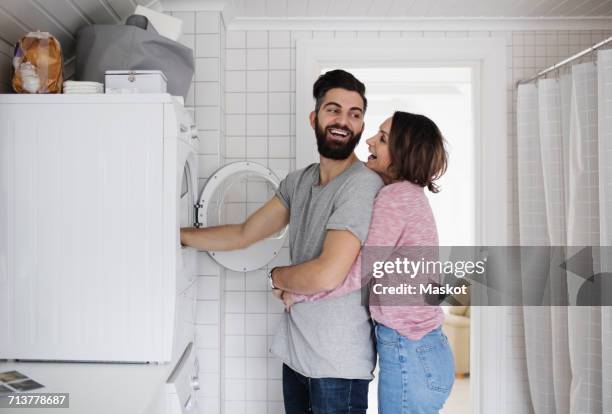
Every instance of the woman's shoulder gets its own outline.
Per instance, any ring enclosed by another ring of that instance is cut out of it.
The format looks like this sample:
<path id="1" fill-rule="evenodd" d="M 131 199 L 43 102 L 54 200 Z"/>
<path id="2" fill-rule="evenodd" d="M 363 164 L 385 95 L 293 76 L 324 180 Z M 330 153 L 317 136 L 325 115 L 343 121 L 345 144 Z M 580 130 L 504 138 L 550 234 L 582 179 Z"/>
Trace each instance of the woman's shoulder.
<path id="1" fill-rule="evenodd" d="M 379 197 L 394 199 L 418 199 L 426 197 L 424 191 L 424 187 L 415 184 L 404 180 L 392 183 L 385 186 L 379 191 Z"/>
<path id="2" fill-rule="evenodd" d="M 397 218 L 401 217 L 405 218 L 408 214 L 416 209 L 418 210 L 425 206 L 428 201 L 424 193 L 423 188 L 405 181 L 392 183 L 385 186 L 379 191 L 375 201 L 374 209 L 383 214 L 391 214 Z"/>

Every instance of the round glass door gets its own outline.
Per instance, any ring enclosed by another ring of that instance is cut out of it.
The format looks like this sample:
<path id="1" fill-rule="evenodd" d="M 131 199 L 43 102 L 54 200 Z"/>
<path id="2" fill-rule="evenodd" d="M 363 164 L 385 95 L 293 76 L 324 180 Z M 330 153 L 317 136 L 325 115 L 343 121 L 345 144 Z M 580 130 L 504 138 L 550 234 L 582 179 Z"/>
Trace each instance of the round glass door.
<path id="1" fill-rule="evenodd" d="M 279 179 L 271 170 L 264 166 L 253 162 L 235 162 L 227 165 L 214 172 L 202 191 L 200 198 L 200 209 L 198 213 L 198 220 L 203 227 L 242 223 L 249 216 L 268 201 L 273 196 L 280 183 Z M 268 238 L 255 243 L 245 249 L 219 252 L 213 251 L 209 252 L 212 258 L 226 268 L 237 271 L 250 271 L 263 267 L 276 257 L 285 240 L 288 227 Z"/>

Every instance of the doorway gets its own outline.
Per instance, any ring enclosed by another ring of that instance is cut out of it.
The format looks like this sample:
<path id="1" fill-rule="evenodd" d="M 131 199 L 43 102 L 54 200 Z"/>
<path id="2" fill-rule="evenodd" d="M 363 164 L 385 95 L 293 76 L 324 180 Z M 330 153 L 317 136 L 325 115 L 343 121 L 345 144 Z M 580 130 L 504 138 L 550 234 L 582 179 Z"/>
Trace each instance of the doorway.
<path id="1" fill-rule="evenodd" d="M 366 85 L 368 108 L 365 118 L 366 124 L 362 139 L 356 149 L 356 153 L 359 159 L 366 161 L 369 154 L 365 140 L 376 134 L 381 123 L 395 111 L 402 111 L 425 115 L 436 123 L 444 136 L 449 157 L 449 166 L 447 171 L 438 182 L 442 191 L 436 195 L 426 191 L 436 219 L 441 246 L 467 246 L 476 244 L 476 227 L 475 208 L 476 204 L 475 173 L 475 157 L 472 71 L 470 67 L 387 67 L 345 68 Z"/>
<path id="2" fill-rule="evenodd" d="M 365 83 L 370 104 L 363 137 L 371 136 L 380 123 L 400 105 L 403 110 L 425 114 L 435 121 L 449 142 L 450 163 L 455 166 L 464 165 L 455 175 L 450 170 L 440 183 L 443 191 L 429 198 L 440 230 L 440 245 L 508 245 L 508 183 L 506 73 L 506 44 L 503 38 L 470 39 L 441 38 L 392 40 L 370 39 L 358 40 L 298 40 L 296 47 L 296 169 L 318 161 L 317 149 L 312 144 L 312 132 L 306 114 L 312 110 L 311 88 L 314 81 L 325 69 L 342 68 L 352 72 Z M 466 412 L 481 413 L 497 411 L 505 404 L 502 379 L 500 375 L 506 365 L 506 346 L 504 338 L 508 317 L 500 307 L 474 307 L 471 311 L 468 355 L 470 376 L 467 387 L 459 385 L 471 398 L 472 409 Z M 384 76 L 394 76 L 404 90 L 393 90 L 375 75 L 384 69 L 389 71 Z M 458 195 L 460 208 L 453 208 L 453 216 L 444 215 L 449 203 L 454 207 L 457 202 L 450 191 L 460 191 L 468 179 L 470 189 Z M 376 412 L 375 383 L 370 388 L 373 398 L 370 412 Z M 461 214 L 463 231 L 454 231 L 458 223 L 457 214 Z M 380 98 L 380 112 L 374 108 L 377 93 Z M 451 406 L 444 413 L 463 413 Z M 444 115 L 437 113 L 437 106 L 446 108 Z M 463 118 L 454 120 L 453 108 Z M 459 406 L 465 407 L 465 392 Z M 461 108 L 453 107 L 463 101 Z M 448 193 L 449 200 L 442 199 Z"/>
<path id="3" fill-rule="evenodd" d="M 444 136 L 449 157 L 448 169 L 439 182 L 441 191 L 436 194 L 426 191 L 438 228 L 440 246 L 468 246 L 476 244 L 476 204 L 475 157 L 472 68 L 468 67 L 397 67 L 343 67 L 366 85 L 368 108 L 365 118 L 366 124 L 362 138 L 355 151 L 360 160 L 365 161 L 369 154 L 365 140 L 376 134 L 381 123 L 396 111 L 402 111 L 425 115 L 436 123 Z M 463 365 L 459 370 L 454 387 L 442 413 L 463 414 L 471 413 L 469 370 Z M 461 318 L 460 329 L 457 323 L 458 315 L 447 318 L 450 341 L 458 360 L 457 365 L 469 364 L 469 325 Z M 370 387 L 368 412 L 377 413 L 378 368 Z M 330 67 L 321 71 L 325 72 L 334 68 Z"/>

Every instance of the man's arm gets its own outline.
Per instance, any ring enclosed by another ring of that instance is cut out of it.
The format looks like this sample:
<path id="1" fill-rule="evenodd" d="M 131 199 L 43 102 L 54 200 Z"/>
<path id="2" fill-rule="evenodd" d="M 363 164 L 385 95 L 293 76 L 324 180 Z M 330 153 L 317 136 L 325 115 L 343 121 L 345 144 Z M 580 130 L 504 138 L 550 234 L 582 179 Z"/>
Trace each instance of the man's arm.
<path id="1" fill-rule="evenodd" d="M 347 230 L 328 230 L 323 245 L 321 254 L 318 258 L 296 265 L 275 268 L 272 275 L 274 286 L 285 291 L 301 294 L 311 294 L 323 291 L 330 291 L 340 285 L 348 273 L 353 263 L 360 251 L 361 244 L 358 238 L 351 232 Z"/>
<path id="2" fill-rule="evenodd" d="M 192 247 L 205 251 L 223 251 L 241 249 L 247 247 L 255 242 L 270 236 L 281 230 L 289 221 L 289 211 L 276 195 L 255 212 L 242 224 L 236 224 L 217 226 L 205 228 L 181 228 L 181 244 Z"/>

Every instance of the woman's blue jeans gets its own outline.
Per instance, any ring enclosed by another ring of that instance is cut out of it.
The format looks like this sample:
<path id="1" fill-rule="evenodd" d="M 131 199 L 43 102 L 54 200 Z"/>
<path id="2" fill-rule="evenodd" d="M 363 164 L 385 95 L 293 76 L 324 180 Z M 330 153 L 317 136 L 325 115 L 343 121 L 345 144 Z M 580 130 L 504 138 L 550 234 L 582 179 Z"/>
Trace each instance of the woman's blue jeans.
<path id="1" fill-rule="evenodd" d="M 446 337 L 439 326 L 419 340 L 413 341 L 401 335 L 395 330 L 377 323 L 375 328 L 380 371 L 379 375 L 378 394 L 379 414 L 429 414 L 438 413 L 443 406 L 449 395 L 454 381 L 454 359 Z"/>

